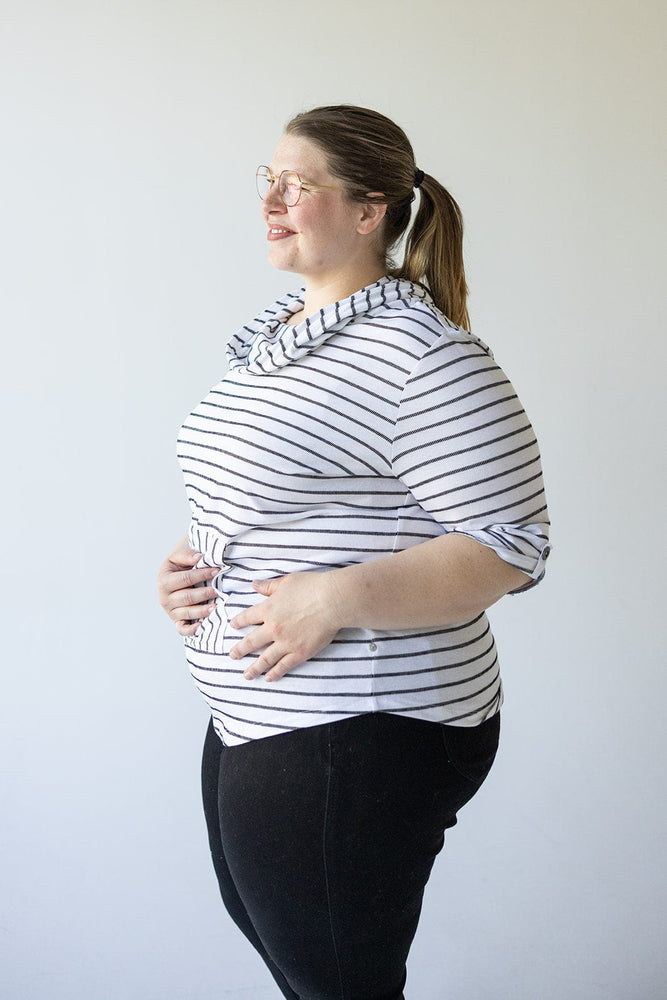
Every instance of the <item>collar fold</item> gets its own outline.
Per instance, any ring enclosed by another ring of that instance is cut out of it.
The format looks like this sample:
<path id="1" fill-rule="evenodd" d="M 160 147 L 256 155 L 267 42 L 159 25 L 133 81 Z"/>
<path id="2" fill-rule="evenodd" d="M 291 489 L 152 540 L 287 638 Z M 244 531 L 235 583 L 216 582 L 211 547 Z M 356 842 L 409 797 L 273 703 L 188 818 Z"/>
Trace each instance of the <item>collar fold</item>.
<path id="1" fill-rule="evenodd" d="M 333 334 L 342 331 L 349 323 L 371 317 L 374 312 L 401 301 L 419 300 L 433 306 L 431 296 L 423 287 L 409 281 L 385 276 L 373 284 L 359 290 L 346 299 L 333 303 L 294 326 L 289 325 L 290 317 L 302 309 L 304 302 L 304 289 L 289 294 L 278 300 L 234 334 L 227 347 L 229 368 L 245 369 L 251 374 L 266 375 L 286 366 L 315 350 Z"/>

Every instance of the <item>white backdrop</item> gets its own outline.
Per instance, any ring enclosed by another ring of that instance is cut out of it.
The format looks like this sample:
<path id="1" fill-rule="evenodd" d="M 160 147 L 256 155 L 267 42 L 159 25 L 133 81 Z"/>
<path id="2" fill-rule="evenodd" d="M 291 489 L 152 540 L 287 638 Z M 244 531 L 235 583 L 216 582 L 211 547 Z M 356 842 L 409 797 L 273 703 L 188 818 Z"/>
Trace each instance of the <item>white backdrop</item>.
<path id="1" fill-rule="evenodd" d="M 475 1000 L 651 1000 L 664 995 L 665 664 L 663 590 L 665 310 L 664 306 L 665 152 L 660 130 L 665 78 L 665 6 L 658 0 L 416 0 L 237 2 L 206 0 L 6 0 L 0 4 L 2 135 L 0 211 L 4 510 L 1 895 L 2 995 L 10 1000 L 270 1000 L 278 995 L 260 964 L 222 910 L 209 861 L 199 804 L 197 759 L 207 715 L 186 673 L 181 646 L 153 596 L 156 567 L 188 521 L 173 441 L 180 421 L 223 372 L 225 342 L 231 331 L 295 280 L 269 271 L 253 178 L 294 111 L 320 103 L 354 102 L 378 108 L 407 128 L 421 166 L 447 184 L 464 209 L 473 325 L 518 387 L 541 441 L 554 529 L 554 551 L 542 586 L 493 610 L 506 684 L 503 748 L 493 776 L 450 834 L 432 880 L 409 971 L 409 998 Z"/>

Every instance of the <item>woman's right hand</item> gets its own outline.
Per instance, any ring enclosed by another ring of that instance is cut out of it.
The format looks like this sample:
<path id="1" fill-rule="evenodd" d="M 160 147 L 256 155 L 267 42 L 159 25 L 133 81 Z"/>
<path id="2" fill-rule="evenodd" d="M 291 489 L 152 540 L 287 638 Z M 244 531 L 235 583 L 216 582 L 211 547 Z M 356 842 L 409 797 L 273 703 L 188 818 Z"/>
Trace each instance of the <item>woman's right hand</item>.
<path id="1" fill-rule="evenodd" d="M 176 629 L 181 636 L 190 636 L 196 631 L 202 621 L 209 616 L 215 605 L 216 590 L 207 584 L 220 572 L 219 567 L 194 568 L 201 558 L 201 554 L 190 548 L 186 535 L 170 553 L 159 568 L 157 584 L 160 604 L 175 624 Z"/>

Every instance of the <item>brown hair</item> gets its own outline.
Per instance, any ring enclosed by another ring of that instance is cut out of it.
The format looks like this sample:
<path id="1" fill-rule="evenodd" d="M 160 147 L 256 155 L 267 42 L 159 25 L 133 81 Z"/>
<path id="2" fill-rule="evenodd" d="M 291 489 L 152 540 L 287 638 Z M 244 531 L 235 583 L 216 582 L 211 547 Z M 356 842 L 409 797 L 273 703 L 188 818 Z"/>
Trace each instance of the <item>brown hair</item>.
<path id="1" fill-rule="evenodd" d="M 344 182 L 347 196 L 365 202 L 370 192 L 383 192 L 377 199 L 388 205 L 381 231 L 383 243 L 381 249 L 389 274 L 427 285 L 439 309 L 456 324 L 470 328 L 466 303 L 467 293 L 463 257 L 463 221 L 459 206 L 446 189 L 429 174 L 425 174 L 419 186 L 420 202 L 413 224 L 407 236 L 403 264 L 396 268 L 390 254 L 409 226 L 417 169 L 413 149 L 404 131 L 388 118 L 378 112 L 350 105 L 318 107 L 296 115 L 286 126 L 287 133 L 308 139 L 320 147 L 326 156 L 330 172 Z"/>

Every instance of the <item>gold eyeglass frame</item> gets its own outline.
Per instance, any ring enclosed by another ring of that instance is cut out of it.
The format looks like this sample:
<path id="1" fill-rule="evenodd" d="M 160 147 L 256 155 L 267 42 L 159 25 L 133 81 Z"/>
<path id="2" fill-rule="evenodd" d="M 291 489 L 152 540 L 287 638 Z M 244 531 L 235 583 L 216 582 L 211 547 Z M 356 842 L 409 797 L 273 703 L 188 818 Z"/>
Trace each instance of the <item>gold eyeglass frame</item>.
<path id="1" fill-rule="evenodd" d="M 340 186 L 325 185 L 312 182 L 304 181 L 296 171 L 287 169 L 282 171 L 279 175 L 273 174 L 269 167 L 265 165 L 261 165 L 257 167 L 256 176 L 256 185 L 259 198 L 263 201 L 272 190 L 277 181 L 278 185 L 278 193 L 285 207 L 294 207 L 299 203 L 303 190 L 317 189 L 340 190 L 345 190 Z M 288 205 L 281 192 L 280 181 L 285 174 L 293 175 L 298 180 L 299 188 L 299 193 L 295 202 Z M 270 187 L 266 194 L 262 195 L 259 189 L 259 180 L 260 176 L 265 180 L 270 180 Z M 265 171 L 261 175 L 260 171 Z"/>

